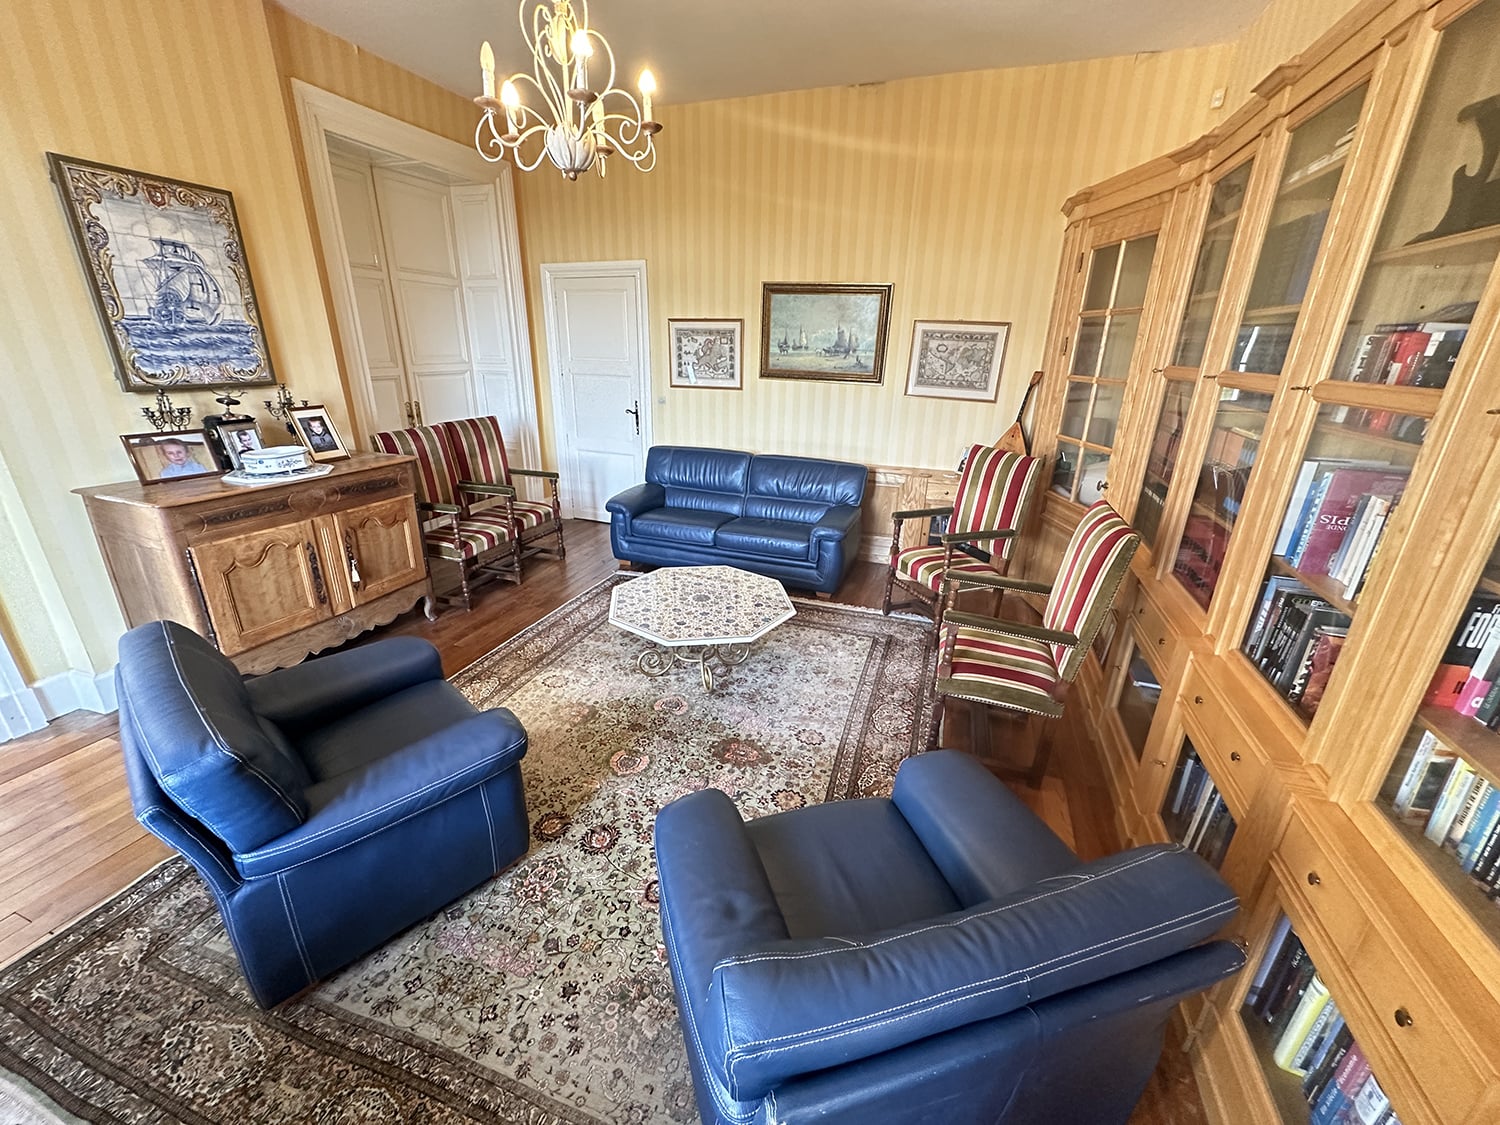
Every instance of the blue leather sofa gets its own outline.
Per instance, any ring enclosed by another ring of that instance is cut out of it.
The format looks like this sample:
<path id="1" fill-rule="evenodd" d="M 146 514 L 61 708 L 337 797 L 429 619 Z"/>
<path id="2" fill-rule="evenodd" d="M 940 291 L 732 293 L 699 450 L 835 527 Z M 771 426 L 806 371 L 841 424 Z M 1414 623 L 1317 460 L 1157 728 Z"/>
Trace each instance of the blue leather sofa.
<path id="1" fill-rule="evenodd" d="M 620 560 L 647 565 L 693 565 L 726 564 L 777 579 L 790 586 L 832 594 L 857 556 L 861 531 L 861 508 L 868 471 L 865 466 L 846 462 L 695 447 L 655 446 L 648 453 L 644 482 L 610 499 L 612 553 Z"/>
<path id="2" fill-rule="evenodd" d="M 655 831 L 662 928 L 702 1119 L 708 1125 L 811 1121 L 871 1125 L 1035 1123 L 1093 1125 L 1126 1122 L 1158 1060 L 1169 1013 L 1180 1000 L 1240 969 L 1244 954 L 1230 942 L 1209 940 L 1238 910 L 1235 894 L 1205 862 L 1179 846 L 1151 845 L 1085 864 L 976 760 L 953 751 L 933 751 L 902 763 L 891 798 L 838 801 L 743 822 L 727 795 L 708 789 L 680 798 L 659 812 Z"/>
<path id="3" fill-rule="evenodd" d="M 117 674 L 121 740 L 135 815 L 146 828 L 191 861 L 214 895 L 254 1000 L 269 1008 L 349 963 L 485 881 L 526 852 L 529 835 L 519 763 L 527 748 L 526 731 L 507 709 L 478 712 L 443 677 L 438 653 L 417 637 L 387 639 L 247 680 L 202 637 L 172 622 L 138 626 L 122 637 Z"/>

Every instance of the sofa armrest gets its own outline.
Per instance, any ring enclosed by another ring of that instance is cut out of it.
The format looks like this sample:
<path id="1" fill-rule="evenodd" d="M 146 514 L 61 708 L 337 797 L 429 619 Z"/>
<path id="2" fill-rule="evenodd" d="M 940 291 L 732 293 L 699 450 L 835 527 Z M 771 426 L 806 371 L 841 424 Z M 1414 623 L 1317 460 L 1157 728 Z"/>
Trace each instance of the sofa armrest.
<path id="1" fill-rule="evenodd" d="M 875 934 L 746 945 L 741 953 L 718 963 L 699 1023 L 710 1063 L 722 1071 L 731 1096 L 742 1101 L 758 1100 L 789 1078 L 868 1057 L 1156 962 L 1208 939 L 1236 913 L 1239 900 L 1213 869 L 1181 845 L 1151 845 L 1099 860 L 973 908 Z"/>
<path id="2" fill-rule="evenodd" d="M 293 738 L 409 687 L 444 677 L 438 650 L 428 641 L 414 637 L 392 637 L 288 667 L 245 681 L 253 709 Z"/>
<path id="3" fill-rule="evenodd" d="M 645 512 L 662 506 L 665 502 L 665 489 L 660 485 L 645 483 L 628 489 L 610 498 L 606 503 L 606 509 L 613 515 L 623 516 L 627 527 L 632 518 Z"/>
<path id="4" fill-rule="evenodd" d="M 891 799 L 963 905 L 967 906 L 1009 894 L 1033 883 L 1077 868 L 1080 860 L 1054 832 L 973 756 L 953 750 L 940 750 L 914 756 L 900 766 Z"/>
<path id="5" fill-rule="evenodd" d="M 478 713 L 377 760 L 364 769 L 353 770 L 310 787 L 304 792 L 311 811 L 305 823 L 266 845 L 234 856 L 237 869 L 247 879 L 274 875 L 374 836 L 384 829 L 419 814 L 517 765 L 526 752 L 527 734 L 510 710 L 498 708 Z"/>
<path id="6" fill-rule="evenodd" d="M 657 813 L 654 835 L 664 936 L 688 996 L 698 1003 L 706 996 L 714 964 L 752 942 L 786 940 L 787 930 L 758 853 L 732 800 L 720 790 L 704 789 L 671 802 Z"/>
<path id="7" fill-rule="evenodd" d="M 828 509 L 818 522 L 812 525 L 810 532 L 813 541 L 843 539 L 860 526 L 862 511 L 860 507 L 839 505 Z"/>

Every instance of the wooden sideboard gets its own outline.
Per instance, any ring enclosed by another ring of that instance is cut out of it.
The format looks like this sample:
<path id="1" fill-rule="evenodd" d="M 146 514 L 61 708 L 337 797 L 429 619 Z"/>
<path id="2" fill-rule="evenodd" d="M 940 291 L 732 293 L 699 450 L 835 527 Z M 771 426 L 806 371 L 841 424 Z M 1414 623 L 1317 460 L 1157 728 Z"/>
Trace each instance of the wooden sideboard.
<path id="1" fill-rule="evenodd" d="M 217 478 L 166 484 L 119 483 L 74 490 L 83 498 L 118 601 L 129 627 L 160 619 L 176 620 L 209 638 L 246 673 L 261 673 L 294 663 L 396 617 L 425 597 L 428 616 L 432 615 L 431 587 L 422 546 L 422 530 L 415 506 L 411 457 L 361 453 L 335 465 L 329 475 L 298 482 L 250 488 L 225 485 Z"/>

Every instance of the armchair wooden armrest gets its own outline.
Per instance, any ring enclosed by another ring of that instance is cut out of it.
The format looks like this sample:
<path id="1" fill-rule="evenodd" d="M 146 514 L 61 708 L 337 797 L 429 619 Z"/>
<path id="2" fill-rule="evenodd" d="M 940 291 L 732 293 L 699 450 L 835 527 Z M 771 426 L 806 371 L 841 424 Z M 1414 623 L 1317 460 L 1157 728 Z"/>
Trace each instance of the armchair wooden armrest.
<path id="1" fill-rule="evenodd" d="M 939 538 L 941 543 L 945 545 L 955 545 L 970 542 L 978 543 L 1002 539 L 1013 538 L 1017 533 L 1016 529 L 984 530 L 976 530 L 971 532 L 951 533 L 942 534 Z"/>
<path id="2" fill-rule="evenodd" d="M 540 470 L 520 468 L 510 468 L 511 476 L 524 476 L 555 481 L 560 479 L 559 473 L 547 470 Z"/>
<path id="3" fill-rule="evenodd" d="M 954 509 L 952 505 L 897 511 L 892 513 L 893 520 L 900 521 L 913 518 L 951 515 Z"/>
<path id="4" fill-rule="evenodd" d="M 981 587 L 1016 591 L 1046 595 L 1051 592 L 1052 584 L 977 572 L 952 572 L 947 577 L 965 587 Z"/>
<path id="5" fill-rule="evenodd" d="M 1029 625 L 1021 622 L 1004 620 L 977 614 L 950 610 L 944 617 L 944 624 L 976 629 L 984 632 L 1033 640 L 1049 644 L 1060 644 L 1077 647 L 1081 640 L 1075 633 Z"/>
<path id="6" fill-rule="evenodd" d="M 419 511 L 439 515 L 459 516 L 463 509 L 457 505 L 419 501 L 416 505 Z"/>
<path id="7" fill-rule="evenodd" d="M 504 497 L 513 497 L 517 494 L 514 487 L 507 485 L 484 482 L 460 481 L 457 486 L 459 490 L 484 495 Z"/>

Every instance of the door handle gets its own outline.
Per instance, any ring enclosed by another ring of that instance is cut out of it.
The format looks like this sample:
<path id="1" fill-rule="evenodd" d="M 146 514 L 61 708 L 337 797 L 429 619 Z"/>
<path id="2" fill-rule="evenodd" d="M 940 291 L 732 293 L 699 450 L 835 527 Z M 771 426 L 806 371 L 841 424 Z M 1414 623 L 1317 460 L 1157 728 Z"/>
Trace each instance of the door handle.
<path id="1" fill-rule="evenodd" d="M 360 586 L 362 581 L 354 548 L 352 529 L 346 529 L 344 537 L 346 552 L 346 559 L 351 585 L 357 590 Z"/>
<path id="2" fill-rule="evenodd" d="M 425 424 L 423 418 L 423 414 L 421 404 L 419 400 L 413 400 L 412 405 L 415 415 L 416 425 L 420 426 Z"/>
<path id="3" fill-rule="evenodd" d="M 623 411 L 627 414 L 633 416 L 635 433 L 638 437 L 640 433 L 640 418 L 639 401 L 635 400 L 633 408 Z"/>
<path id="4" fill-rule="evenodd" d="M 311 541 L 304 541 L 316 598 L 319 604 L 326 604 L 328 599 L 320 564 L 316 550 Z"/>

